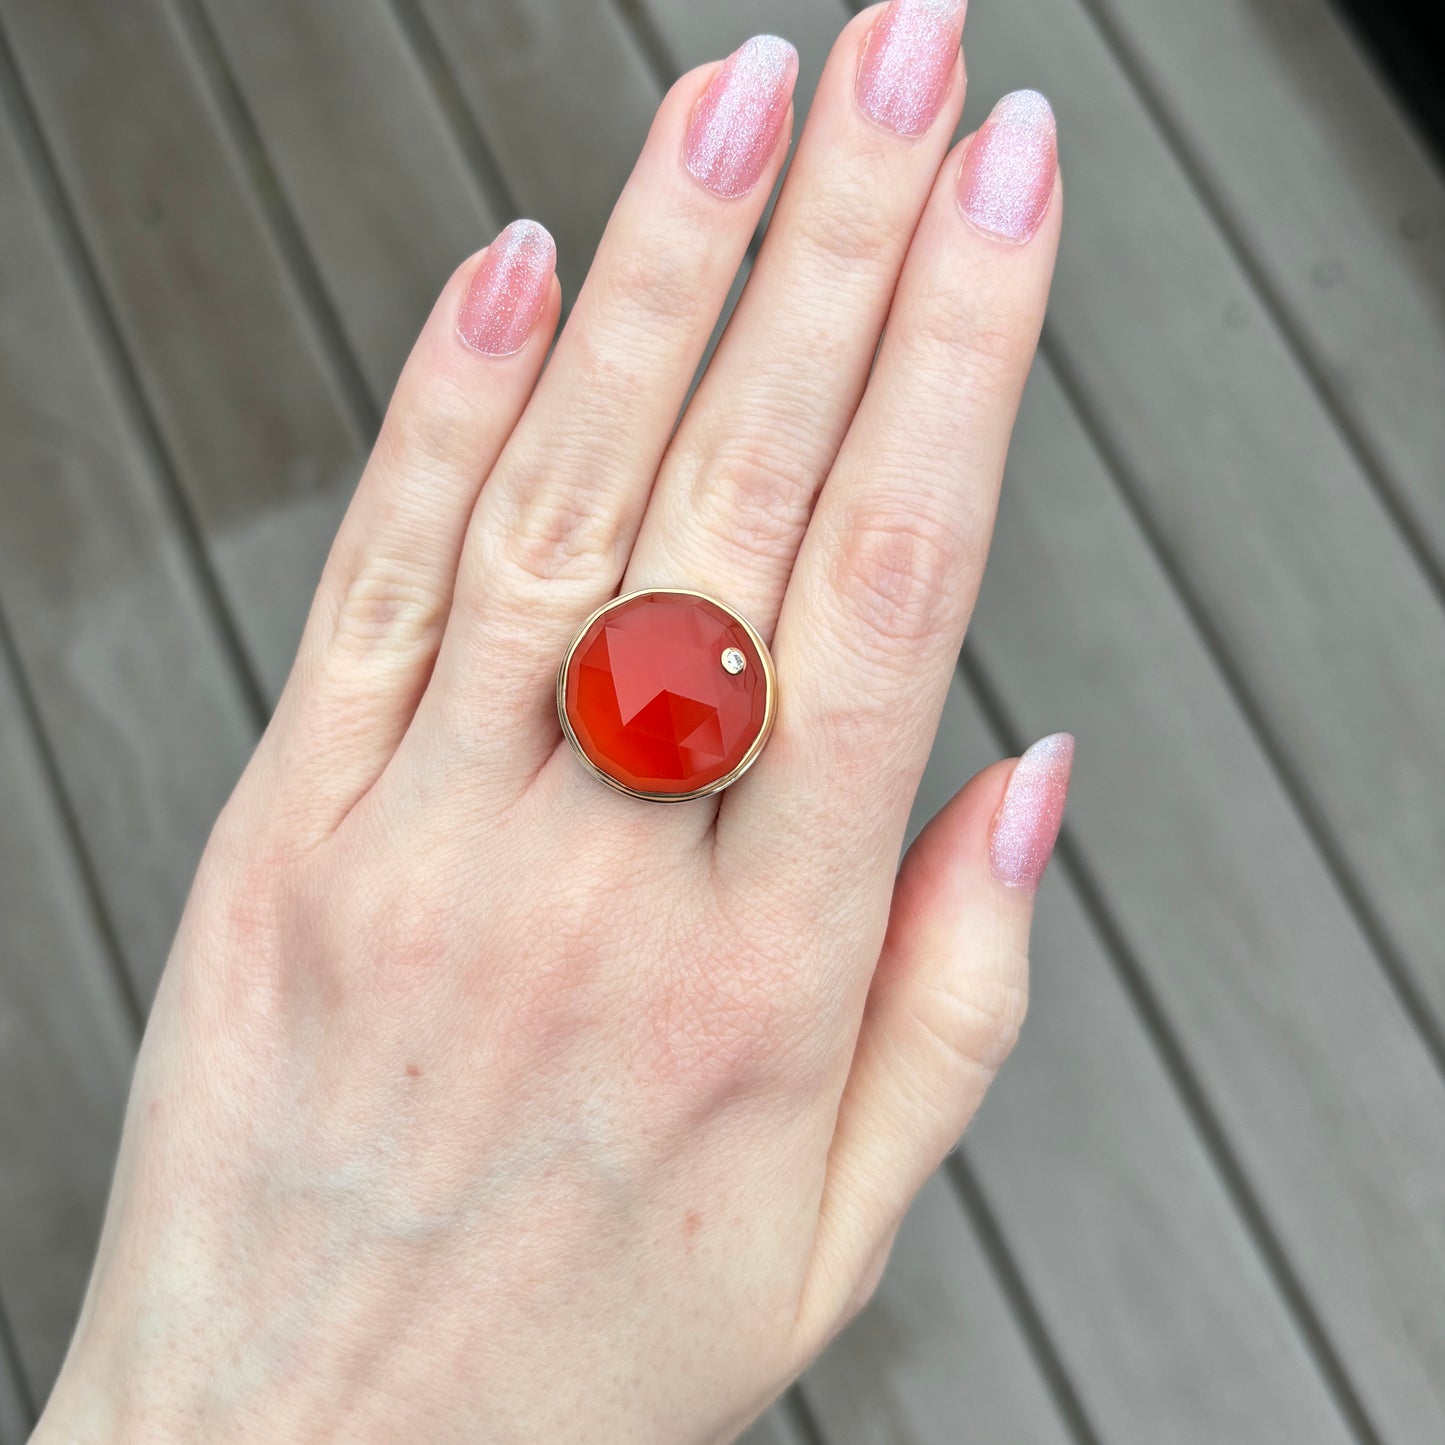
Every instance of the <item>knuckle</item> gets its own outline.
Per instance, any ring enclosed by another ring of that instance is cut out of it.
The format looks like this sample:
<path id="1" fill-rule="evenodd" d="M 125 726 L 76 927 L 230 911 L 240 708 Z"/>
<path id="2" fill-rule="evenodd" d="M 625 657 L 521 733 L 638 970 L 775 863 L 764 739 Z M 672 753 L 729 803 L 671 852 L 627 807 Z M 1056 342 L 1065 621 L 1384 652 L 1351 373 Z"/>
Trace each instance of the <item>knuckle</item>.
<path id="1" fill-rule="evenodd" d="M 959 529 L 919 509 L 916 498 L 903 497 L 891 506 L 885 496 L 848 506 L 835 524 L 829 577 L 852 644 L 875 660 L 889 659 L 911 665 L 913 659 L 899 649 L 931 640 L 952 631 L 957 621 L 956 587 L 949 585 L 967 548 Z"/>
<path id="2" fill-rule="evenodd" d="M 619 567 L 626 532 L 617 508 L 580 484 L 564 456 L 555 471 L 538 460 L 527 462 L 507 478 L 507 493 L 513 500 L 503 524 L 492 535 L 508 572 L 530 584 L 574 580 L 589 582 Z"/>
<path id="3" fill-rule="evenodd" d="M 689 316 L 710 302 L 709 280 L 714 256 L 714 238 L 700 226 L 686 223 L 671 227 L 665 244 L 626 244 L 618 248 L 607 263 L 603 275 L 604 331 L 640 327 L 648 334 L 675 335 L 681 317 Z"/>
<path id="4" fill-rule="evenodd" d="M 910 992 L 910 1010 L 924 1037 L 935 1045 L 945 1063 L 943 1089 L 949 1090 L 948 1077 L 960 1066 L 992 1079 L 1009 1055 L 1020 1036 L 1028 1005 L 1027 960 L 1021 956 L 1006 966 L 983 972 L 945 973 L 942 978 L 915 986 Z"/>
<path id="5" fill-rule="evenodd" d="M 382 653 L 399 652 L 408 653 L 439 641 L 447 610 L 441 597 L 414 574 L 414 562 L 378 552 L 367 555 L 345 586 L 335 611 L 330 639 L 330 654 L 345 660 Z"/>
<path id="6" fill-rule="evenodd" d="M 806 208 L 798 220 L 798 233 L 815 256 L 841 270 L 850 271 L 861 265 L 876 264 L 898 250 L 899 236 L 896 218 L 887 207 L 880 206 L 875 195 L 861 189 L 841 187 L 819 194 Z"/>
<path id="7" fill-rule="evenodd" d="M 477 397 L 467 392 L 443 372 L 432 371 L 424 378 L 414 378 L 404 373 L 378 434 L 371 464 L 419 488 L 433 485 L 437 476 L 447 476 L 454 468 L 454 459 L 473 455 L 480 419 Z"/>
<path id="8" fill-rule="evenodd" d="M 1016 314 L 950 289 L 939 288 L 923 296 L 910 310 L 911 366 L 926 375 L 934 374 L 948 383 L 950 394 L 963 393 L 990 405 L 1016 385 L 1033 350 L 1033 338 Z"/>
<path id="9" fill-rule="evenodd" d="M 808 469 L 791 463 L 790 452 L 775 445 L 740 440 L 722 445 L 704 462 L 695 467 L 695 479 L 688 493 L 689 514 L 708 535 L 759 558 L 791 558 L 809 519 L 814 489 Z"/>

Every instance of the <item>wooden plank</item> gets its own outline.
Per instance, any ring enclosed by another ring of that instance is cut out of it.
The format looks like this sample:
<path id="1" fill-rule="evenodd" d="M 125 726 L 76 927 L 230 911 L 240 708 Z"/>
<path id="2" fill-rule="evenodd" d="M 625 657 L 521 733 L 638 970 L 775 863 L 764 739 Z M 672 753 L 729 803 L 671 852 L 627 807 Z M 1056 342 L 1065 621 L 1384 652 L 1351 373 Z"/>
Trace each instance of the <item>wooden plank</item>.
<path id="1" fill-rule="evenodd" d="M 830 1445 L 956 1445 L 962 1439 L 1036 1445 L 1065 1445 L 1073 1438 L 1061 1419 L 988 1262 L 944 1178 L 936 1175 L 922 1190 L 899 1233 L 886 1273 L 872 1302 L 803 1376 L 800 1388 Z"/>
<path id="2" fill-rule="evenodd" d="M 247 112 L 273 164 L 374 399 L 384 402 L 414 338 L 451 270 L 505 224 L 482 192 L 390 4 L 383 0 L 354 0 L 345 6 L 256 0 L 243 9 L 217 0 L 204 0 L 205 10 L 245 96 Z"/>
<path id="3" fill-rule="evenodd" d="M 1438 404 L 1445 361 L 1445 191 L 1440 170 L 1398 108 L 1353 35 L 1326 0 L 1226 0 L 1203 6 L 1184 0 L 1089 0 L 1182 152 L 1200 177 L 1358 446 L 1399 497 L 1438 574 L 1445 574 L 1445 409 Z"/>
<path id="4" fill-rule="evenodd" d="M 1032 1004 L 1022 1039 L 965 1140 L 965 1152 L 1086 1412 L 1102 1439 L 1192 1445 L 1232 1442 L 1345 1441 L 1351 1439 L 1173 1083 L 1152 1046 L 1066 864 L 1057 864 L 1039 899 L 1031 945 Z M 959 676 L 954 682 L 909 832 L 914 833 L 967 777 L 1008 750 Z M 1092 733 L 1081 746 L 1080 771 L 1093 768 Z"/>
<path id="5" fill-rule="evenodd" d="M 6 479 L 0 490 L 0 599 L 86 844 L 138 1000 L 147 1001 L 165 958 L 199 850 L 253 742 L 254 719 L 245 693 L 223 655 L 212 609 L 198 581 L 165 492 L 97 349 L 89 310 L 67 274 L 59 237 L 21 156 L 10 115 L 0 109 L 0 271 L 24 283 L 8 285 L 0 315 L 0 444 Z"/>
<path id="6" fill-rule="evenodd" d="M 34 1412 L 28 1400 L 18 1359 L 15 1353 L 8 1320 L 0 1314 L 0 1445 L 23 1445 L 30 1435 Z"/>
<path id="7" fill-rule="evenodd" d="M 0 1290 L 32 1401 L 43 1401 L 63 1357 L 85 1286 L 107 1190 L 135 1038 L 116 986 L 117 981 L 46 783 L 7 660 L 0 654 L 0 813 L 7 825 L 0 829 L 0 1147 Z"/>
<path id="8" fill-rule="evenodd" d="M 656 91 L 651 75 L 624 25 L 610 4 L 568 5 L 552 0 L 493 0 L 482 6 L 467 0 L 404 0 L 408 8 L 415 6 L 433 29 L 452 80 L 472 112 L 517 208 L 548 225 L 557 240 L 559 274 L 569 296 L 579 288 L 608 215 L 638 153 L 655 109 Z"/>
<path id="9" fill-rule="evenodd" d="M 820 1445 L 805 1428 L 798 1423 L 797 1414 L 790 1399 L 785 1399 L 774 1406 L 738 1438 L 737 1445 Z"/>
<path id="10" fill-rule="evenodd" d="M 1445 812 L 1438 806 L 1445 770 L 1445 610 L 1267 310 L 1078 0 L 1041 0 L 1036 6 L 979 7 L 969 23 L 971 66 L 988 86 L 975 85 L 967 115 L 979 121 L 991 94 L 1028 82 L 1048 89 L 1060 111 L 1069 186 L 1069 216 L 1047 333 L 1047 348 L 1184 589 L 1297 800 L 1429 1033 L 1439 1062 L 1445 1057 L 1445 889 L 1438 887 L 1445 850 Z"/>
<path id="11" fill-rule="evenodd" d="M 972 655 L 1015 724 L 1033 732 L 1069 721 L 1082 740 L 1068 827 L 1135 986 L 1167 1032 L 1164 1042 L 1228 1150 L 1227 1162 L 1266 1229 L 1260 1243 L 1288 1274 L 1383 1441 L 1412 1442 L 1445 1434 L 1445 1317 L 1437 1307 L 1445 1266 L 1445 1091 L 1435 1068 L 1273 774 L 1097 457 L 1084 446 L 1065 399 L 1046 368 L 1037 369 L 1017 431 L 994 554 L 969 642 Z M 1096 1002 L 1081 1000 L 1076 1026 L 1096 1042 Z M 1069 1108 L 1063 1092 L 1051 1091 L 1054 1107 Z M 1057 1134 L 1034 1152 L 1061 1147 Z"/>
<path id="12" fill-rule="evenodd" d="M 162 0 L 141 0 L 120 8 L 100 0 L 70 0 L 61 6 L 2 0 L 2 15 L 132 359 L 254 664 L 273 697 L 285 677 L 317 574 L 361 461 L 361 436 L 323 348 L 310 301 L 289 276 L 247 177 Z"/>

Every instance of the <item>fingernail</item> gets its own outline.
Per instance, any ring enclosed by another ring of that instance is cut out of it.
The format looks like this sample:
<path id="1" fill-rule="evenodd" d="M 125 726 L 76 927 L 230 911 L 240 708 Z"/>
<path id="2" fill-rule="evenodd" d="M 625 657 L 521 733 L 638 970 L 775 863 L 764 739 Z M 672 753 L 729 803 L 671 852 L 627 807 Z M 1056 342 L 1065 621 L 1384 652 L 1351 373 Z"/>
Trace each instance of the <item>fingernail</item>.
<path id="1" fill-rule="evenodd" d="M 1037 887 L 1050 860 L 1063 819 L 1076 743 L 1069 733 L 1058 733 L 1036 742 L 1021 757 L 1014 770 L 994 822 L 990 848 L 991 865 L 995 877 L 1008 886 L 1031 889 Z"/>
<path id="2" fill-rule="evenodd" d="M 1057 169 L 1056 123 L 1047 98 L 1033 90 L 1021 90 L 1002 97 L 970 144 L 963 162 L 958 191 L 960 206 L 969 220 L 980 229 L 996 237 L 1016 242 L 1028 241 L 1037 230 L 1052 197 Z"/>
<path id="3" fill-rule="evenodd" d="M 867 36 L 856 80 L 855 93 L 860 108 L 873 120 L 903 136 L 919 136 L 930 128 L 947 96 L 959 47 L 966 7 L 964 0 L 892 0 Z"/>
<path id="4" fill-rule="evenodd" d="M 485 252 L 472 277 L 459 314 L 457 330 L 462 341 L 474 351 L 493 356 L 511 355 L 523 347 L 531 334 L 546 303 L 555 266 L 555 244 L 549 232 L 537 222 L 520 219 L 507 226 Z"/>
<path id="5" fill-rule="evenodd" d="M 787 114 L 798 66 L 798 54 L 790 43 L 774 35 L 761 35 L 749 39 L 722 64 L 699 100 L 690 119 L 684 143 L 684 163 L 691 174 L 708 189 L 725 198 L 741 197 L 757 182 L 772 157 Z"/>

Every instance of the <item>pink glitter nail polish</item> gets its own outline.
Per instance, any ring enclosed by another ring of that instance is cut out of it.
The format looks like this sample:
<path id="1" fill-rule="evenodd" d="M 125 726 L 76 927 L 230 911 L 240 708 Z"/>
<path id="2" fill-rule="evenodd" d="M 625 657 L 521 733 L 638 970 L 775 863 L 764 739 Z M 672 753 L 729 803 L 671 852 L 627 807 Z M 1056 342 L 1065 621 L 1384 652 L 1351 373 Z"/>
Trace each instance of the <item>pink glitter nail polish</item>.
<path id="1" fill-rule="evenodd" d="M 924 134 L 934 122 L 948 93 L 963 26 L 966 7 L 962 0 L 892 0 L 867 36 L 854 88 L 859 106 L 871 119 L 905 137 Z"/>
<path id="2" fill-rule="evenodd" d="M 1076 743 L 1070 734 L 1060 733 L 1039 740 L 1024 753 L 1015 767 L 994 822 L 990 848 L 991 867 L 996 878 L 1009 886 L 1032 889 L 1038 885 L 1049 862 L 1063 818 Z"/>
<path id="3" fill-rule="evenodd" d="M 689 172 L 703 185 L 718 195 L 729 199 L 746 194 L 757 182 L 774 153 L 786 117 L 798 67 L 797 52 L 791 44 L 775 35 L 754 36 L 730 56 L 716 72 L 696 106 L 688 126 L 684 144 L 684 162 Z"/>
<path id="4" fill-rule="evenodd" d="M 493 356 L 507 356 L 520 350 L 529 338 L 546 303 L 555 266 L 555 245 L 549 232 L 535 221 L 519 220 L 509 224 L 487 249 L 473 275 L 458 316 L 457 331 L 461 340 L 474 351 Z"/>
<path id="5" fill-rule="evenodd" d="M 975 226 L 991 235 L 1017 243 L 1032 238 L 1049 206 L 1057 171 L 1056 123 L 1048 100 L 1036 91 L 1021 90 L 1003 97 L 969 144 L 960 175 L 958 193 L 962 211 Z"/>

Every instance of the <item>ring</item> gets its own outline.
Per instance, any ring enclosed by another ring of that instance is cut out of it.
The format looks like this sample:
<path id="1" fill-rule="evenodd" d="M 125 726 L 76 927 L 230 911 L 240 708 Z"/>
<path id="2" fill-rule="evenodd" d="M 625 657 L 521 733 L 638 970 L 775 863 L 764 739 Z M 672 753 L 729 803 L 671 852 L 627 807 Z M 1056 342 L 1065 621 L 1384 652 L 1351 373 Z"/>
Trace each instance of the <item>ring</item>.
<path id="1" fill-rule="evenodd" d="M 595 610 L 579 627 L 559 665 L 556 683 L 557 710 L 563 731 L 583 764 L 606 784 L 633 797 L 660 802 L 683 801 L 712 795 L 731 785 L 753 764 L 768 739 L 776 713 L 777 685 L 773 660 L 761 636 L 741 615 L 712 597 L 686 589 L 644 589 L 617 597 Z"/>

